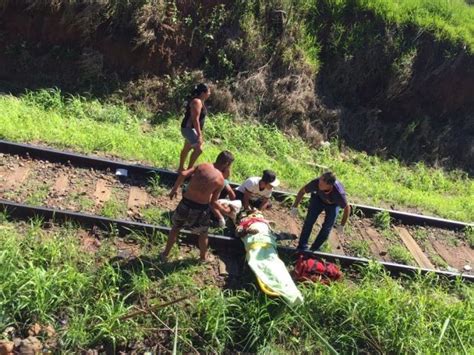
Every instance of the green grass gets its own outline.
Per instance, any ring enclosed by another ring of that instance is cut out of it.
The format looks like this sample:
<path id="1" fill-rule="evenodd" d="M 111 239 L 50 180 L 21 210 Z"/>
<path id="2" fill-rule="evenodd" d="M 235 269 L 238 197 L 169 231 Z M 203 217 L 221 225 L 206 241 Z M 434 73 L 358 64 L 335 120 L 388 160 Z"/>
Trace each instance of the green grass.
<path id="1" fill-rule="evenodd" d="M 65 200 L 66 200 L 66 203 L 71 204 L 75 204 L 83 211 L 87 211 L 93 208 L 95 204 L 95 203 L 92 199 L 87 196 L 82 192 L 73 192 L 73 193 L 67 196 Z"/>
<path id="2" fill-rule="evenodd" d="M 0 230 L 0 241 L 2 248 L 0 255 L 2 271 L 0 277 L 0 329 L 4 330 L 7 325 L 21 326 L 23 322 L 30 323 L 34 320 L 44 324 L 52 323 L 57 330 L 61 330 L 58 324 L 62 321 L 67 322 L 67 331 L 60 336 L 66 348 L 74 348 L 85 342 L 91 342 L 99 338 L 105 342 L 116 342 L 136 332 L 140 332 L 134 321 L 120 323 L 117 318 L 126 313 L 130 307 L 126 303 L 127 295 L 121 293 L 117 286 L 120 281 L 120 273 L 110 264 L 106 263 L 96 268 L 94 257 L 80 251 L 75 229 L 64 229 L 55 233 L 46 233 L 33 224 L 25 234 L 20 234 L 12 224 L 3 224 Z"/>
<path id="3" fill-rule="evenodd" d="M 25 200 L 25 203 L 31 205 L 38 206 L 42 205 L 49 192 L 49 188 L 51 188 L 47 185 L 39 185 L 41 186 L 36 186 L 35 190 L 28 195 Z"/>
<path id="4" fill-rule="evenodd" d="M 412 232 L 413 237 L 417 242 L 422 243 L 426 242 L 428 239 L 428 231 L 424 228 L 418 228 L 416 229 L 415 229 L 413 233 Z"/>
<path id="5" fill-rule="evenodd" d="M 259 175 L 263 169 L 271 168 L 277 172 L 285 188 L 296 190 L 322 172 L 314 163 L 329 166 L 345 186 L 350 200 L 370 204 L 396 204 L 399 209 L 405 206 L 417 208 L 425 213 L 465 221 L 474 221 L 474 181 L 459 171 L 448 172 L 428 167 L 420 163 L 408 167 L 395 159 L 384 161 L 377 157 L 349 150 L 341 154 L 335 143 L 329 148 L 316 150 L 309 147 L 300 138 L 289 138 L 273 127 L 236 121 L 230 116 L 218 115 L 209 117 L 205 130 L 205 150 L 199 161 L 213 161 L 220 150 L 227 149 L 233 152 L 236 157 L 231 178 L 238 183 L 249 176 Z M 0 96 L 0 114 L 1 138 L 26 142 L 42 142 L 61 148 L 70 148 L 87 153 L 97 151 L 104 152 L 126 159 L 137 159 L 158 166 L 176 169 L 183 140 L 179 131 L 179 117 L 171 116 L 162 123 L 156 125 L 152 131 L 143 132 L 141 126 L 142 116 L 138 117 L 122 106 L 105 105 L 103 110 L 91 110 L 88 106 L 98 107 L 97 101 L 89 102 L 79 98 L 66 100 L 54 91 L 43 91 L 19 98 L 7 95 Z M 120 120 L 112 119 L 108 110 L 116 112 Z M 218 138 L 226 144 L 213 144 L 211 138 Z M 41 96 L 41 101 L 35 97 Z"/>
<path id="6" fill-rule="evenodd" d="M 169 211 L 163 210 L 157 207 L 149 207 L 142 210 L 143 219 L 148 223 L 160 225 L 165 226 L 170 226 L 171 218 L 171 214 Z"/>
<path id="7" fill-rule="evenodd" d="M 21 195 L 21 191 L 8 191 L 3 194 L 4 198 L 8 199 L 9 200 L 13 200 L 20 196 Z"/>
<path id="8" fill-rule="evenodd" d="M 351 256 L 352 255 L 359 257 L 369 258 L 371 257 L 371 253 L 368 242 L 364 240 L 351 240 L 349 243 L 348 247 L 351 252 Z"/>
<path id="9" fill-rule="evenodd" d="M 394 229 L 390 228 L 386 229 L 383 229 L 379 231 L 382 236 L 383 237 L 389 241 L 389 242 L 394 243 L 400 240 L 400 238 L 398 234 Z"/>
<path id="10" fill-rule="evenodd" d="M 398 0 L 394 1 L 390 0 L 357 0 L 357 3 L 360 8 L 370 10 L 390 22 L 402 24 L 414 24 L 426 30 L 435 34 L 438 38 L 450 40 L 467 45 L 471 53 L 474 54 L 474 7 L 469 5 L 463 0 Z M 332 1 L 339 3 L 339 1 Z"/>
<path id="11" fill-rule="evenodd" d="M 436 267 L 445 268 L 445 270 L 448 266 L 447 262 L 437 254 L 436 253 L 432 253 L 434 254 L 430 255 L 430 259 Z"/>
<path id="12" fill-rule="evenodd" d="M 467 47 L 468 51 L 474 55 L 474 7 L 469 5 L 463 0 L 357 0 L 351 1 L 329 0 L 321 0 L 317 2 L 313 1 L 307 2 L 308 6 L 306 9 L 312 11 L 309 13 L 319 14 L 322 8 L 326 10 L 334 22 L 343 16 L 351 15 L 355 16 L 357 12 L 368 11 L 373 13 L 385 22 L 401 25 L 413 25 L 421 31 L 425 31 L 431 33 L 438 39 L 447 40 Z"/>
<path id="13" fill-rule="evenodd" d="M 390 228 L 391 223 L 391 219 L 390 214 L 386 211 L 382 211 L 375 214 L 374 219 L 374 224 L 378 229 L 382 230 L 386 230 Z"/>
<path id="14" fill-rule="evenodd" d="M 382 273 L 378 264 L 373 263 L 361 270 L 358 278 L 326 285 L 306 283 L 298 285 L 305 298 L 304 304 L 292 310 L 279 299 L 270 299 L 257 290 L 249 277 L 243 279 L 238 290 L 222 290 L 212 284 L 216 281 L 205 266 L 197 262 L 197 250 L 180 260 L 174 248 L 172 262 L 164 265 L 158 262 L 156 255 L 166 239 L 162 234 L 129 236 L 140 248 L 140 258 L 131 263 L 112 261 L 116 251 L 113 242 L 105 239 L 95 255 L 83 251 L 77 229 L 73 226 L 43 230 L 40 220 L 19 224 L 7 222 L 3 214 L 0 230 L 0 332 L 12 325 L 23 334 L 32 323 L 51 324 L 59 336 L 58 349 L 50 349 L 59 353 L 68 353 L 103 345 L 111 352 L 117 352 L 128 344 L 141 343 L 146 339 L 159 342 L 162 350 L 171 350 L 176 338 L 178 352 L 221 353 L 228 352 L 277 353 L 312 353 L 327 352 L 330 346 L 340 353 L 461 353 L 464 347 L 469 353 L 474 347 L 474 287 L 455 282 L 447 285 L 433 277 L 416 277 L 412 280 L 395 280 Z M 186 301 L 167 307 L 157 307 L 162 303 L 186 296 Z M 150 311 L 127 319 L 121 318 L 135 311 L 136 307 Z M 144 347 L 140 352 L 153 351 Z M 178 323 L 178 332 L 172 331 Z"/>
<path id="15" fill-rule="evenodd" d="M 460 240 L 454 235 L 445 235 L 444 238 L 447 244 L 452 247 L 456 247 L 459 246 Z"/>
<path id="16" fill-rule="evenodd" d="M 391 245 L 388 249 L 388 253 L 392 260 L 398 263 L 407 264 L 411 264 L 415 261 L 414 260 L 412 256 L 408 250 L 404 247 L 400 245 Z"/>
<path id="17" fill-rule="evenodd" d="M 147 189 L 152 196 L 157 197 L 161 196 L 168 192 L 168 188 L 162 183 L 159 175 L 157 174 L 154 175 L 148 179 Z"/>
<path id="18" fill-rule="evenodd" d="M 468 243 L 470 247 L 474 249 L 474 227 L 472 226 L 467 226 L 464 231 L 465 236 Z"/>
<path id="19" fill-rule="evenodd" d="M 122 201 L 117 200 L 113 195 L 109 200 L 105 201 L 102 207 L 101 211 L 101 215 L 102 215 L 109 218 L 116 218 L 123 217 L 126 211 L 126 204 Z"/>

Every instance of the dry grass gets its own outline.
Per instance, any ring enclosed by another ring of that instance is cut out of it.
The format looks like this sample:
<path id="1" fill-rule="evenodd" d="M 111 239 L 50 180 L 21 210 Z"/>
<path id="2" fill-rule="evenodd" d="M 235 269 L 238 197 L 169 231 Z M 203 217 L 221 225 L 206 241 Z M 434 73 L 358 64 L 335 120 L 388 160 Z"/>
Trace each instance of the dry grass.
<path id="1" fill-rule="evenodd" d="M 153 47 L 155 42 L 157 41 L 157 34 L 160 30 L 167 29 L 166 27 L 162 26 L 164 24 L 165 16 L 166 5 L 163 0 L 159 0 L 151 4 L 145 4 L 138 12 L 136 18 L 136 22 L 138 37 L 136 40 L 137 46 L 144 45 Z"/>
<path id="2" fill-rule="evenodd" d="M 304 137 L 311 144 L 316 146 L 329 137 L 325 134 L 337 131 L 337 121 L 338 111 L 329 110 L 320 103 L 315 92 L 314 78 L 308 73 L 289 73 L 285 75 L 274 77 L 269 64 L 259 70 L 246 77 L 237 79 L 234 85 L 234 95 L 236 102 L 238 115 L 242 117 L 257 117 L 265 122 L 275 124 L 281 129 L 291 134 Z"/>

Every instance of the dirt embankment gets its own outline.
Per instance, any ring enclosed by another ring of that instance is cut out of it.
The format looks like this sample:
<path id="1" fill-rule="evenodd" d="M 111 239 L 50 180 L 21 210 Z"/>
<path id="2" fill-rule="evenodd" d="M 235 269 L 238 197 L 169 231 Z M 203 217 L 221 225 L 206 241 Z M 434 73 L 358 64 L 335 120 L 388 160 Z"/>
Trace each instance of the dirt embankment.
<path id="1" fill-rule="evenodd" d="M 432 35 L 410 26 L 402 27 L 385 23 L 370 13 L 357 13 L 341 18 L 345 28 L 337 42 L 333 35 L 338 24 L 328 21 L 321 30 L 318 37 L 324 39 L 321 54 L 324 65 L 318 76 L 318 92 L 327 106 L 342 107 L 343 112 L 340 119 L 340 133 L 348 144 L 359 149 L 401 157 L 409 161 L 423 160 L 438 165 L 463 168 L 473 174 L 474 167 L 474 58 L 464 46 L 436 40 Z"/>
<path id="2" fill-rule="evenodd" d="M 138 1 L 128 5 L 112 4 L 71 4 L 59 1 L 48 4 L 27 0 L 6 2 L 0 13 L 0 91 L 22 92 L 25 88 L 58 87 L 73 93 L 92 92 L 97 95 L 118 95 L 133 104 L 138 101 L 158 113 L 178 109 L 187 86 L 197 77 L 189 73 L 200 69 L 206 79 L 217 83 L 213 105 L 214 111 L 227 111 L 273 123 L 291 133 L 302 136 L 313 143 L 339 136 L 350 146 L 388 156 L 395 156 L 410 162 L 422 160 L 435 165 L 461 168 L 474 174 L 474 58 L 463 46 L 436 40 L 429 34 L 415 27 L 388 24 L 370 13 L 354 10 L 335 17 L 321 3 L 318 14 L 294 15 L 298 12 L 267 4 L 211 0 L 196 2 L 187 1 L 158 1 L 151 6 Z M 317 70 L 306 65 L 301 23 L 309 16 L 314 24 L 319 66 Z"/>
<path id="3" fill-rule="evenodd" d="M 0 39 L 3 54 L 0 58 L 0 79 L 7 81 L 16 81 L 25 80 L 28 86 L 39 85 L 42 78 L 45 85 L 58 84 L 71 90 L 79 88 L 86 80 L 97 80 L 111 73 L 116 73 L 120 79 L 129 79 L 141 73 L 162 75 L 171 73 L 181 66 L 186 67 L 199 67 L 204 51 L 190 43 L 188 29 L 173 23 L 173 17 L 179 10 L 180 16 L 194 18 L 193 6 L 183 1 L 179 9 L 175 7 L 169 8 L 164 4 L 161 9 L 162 13 L 155 13 L 147 6 L 131 5 L 127 8 L 116 8 L 103 4 L 69 4 L 59 1 L 57 6 L 40 4 L 26 0 L 8 3 L 1 13 L 0 24 L 3 35 Z M 39 69 L 44 74 L 41 78 L 38 73 L 33 79 L 30 75 Z M 204 1 L 210 6 L 221 1 Z"/>

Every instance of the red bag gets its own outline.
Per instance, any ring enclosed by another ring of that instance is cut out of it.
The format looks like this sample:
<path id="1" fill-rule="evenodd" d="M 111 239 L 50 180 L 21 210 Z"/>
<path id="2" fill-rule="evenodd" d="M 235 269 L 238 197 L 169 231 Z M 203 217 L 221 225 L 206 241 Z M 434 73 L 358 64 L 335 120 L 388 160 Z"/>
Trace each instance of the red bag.
<path id="1" fill-rule="evenodd" d="M 340 279 L 342 277 L 342 273 L 337 265 L 333 264 L 333 263 L 321 261 L 313 257 L 300 254 L 294 268 L 293 274 L 293 278 L 297 281 L 309 281 L 327 283 Z"/>

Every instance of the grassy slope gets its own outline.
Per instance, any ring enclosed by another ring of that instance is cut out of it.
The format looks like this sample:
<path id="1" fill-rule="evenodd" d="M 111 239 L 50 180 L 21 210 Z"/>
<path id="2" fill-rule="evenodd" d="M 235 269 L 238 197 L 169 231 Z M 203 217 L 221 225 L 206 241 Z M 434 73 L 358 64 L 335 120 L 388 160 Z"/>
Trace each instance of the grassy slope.
<path id="1" fill-rule="evenodd" d="M 458 43 L 465 44 L 469 48 L 470 52 L 474 54 L 474 6 L 470 6 L 463 0 L 356 0 L 359 7 L 373 11 L 378 15 L 384 18 L 388 21 L 402 24 L 407 23 L 412 23 L 435 34 L 439 39 L 448 39 Z M 339 6 L 344 2 L 335 1 Z"/>
<path id="2" fill-rule="evenodd" d="M 323 0 L 319 1 L 309 0 L 304 0 L 304 9 L 312 9 L 316 11 L 321 4 L 331 10 L 333 14 L 338 14 L 349 9 L 367 10 L 374 13 L 385 21 L 402 25 L 407 24 L 412 24 L 422 29 L 434 34 L 436 38 L 443 39 L 466 46 L 470 53 L 474 55 L 474 6 L 468 4 L 463 0 L 356 0 L 352 1 L 338 0 Z"/>
<path id="3" fill-rule="evenodd" d="M 96 254 L 85 253 L 73 225 L 62 229 L 42 230 L 37 220 L 20 227 L 3 219 L 0 223 L 0 331 L 11 325 L 27 328 L 33 323 L 52 324 L 58 333 L 63 351 L 92 347 L 98 344 L 116 344 L 120 346 L 150 337 L 158 340 L 163 348 L 172 349 L 173 329 L 178 322 L 178 348 L 184 352 L 192 351 L 221 353 L 225 350 L 270 353 L 314 353 L 327 347 L 318 339 L 316 332 L 326 339 L 335 349 L 343 353 L 358 351 L 393 353 L 452 353 L 472 350 L 474 346 L 474 288 L 455 283 L 448 288 L 429 278 L 420 278 L 413 281 L 396 281 L 384 275 L 375 264 L 364 270 L 358 282 L 345 281 L 326 286 L 318 284 L 299 285 L 305 297 L 305 304 L 292 311 L 277 299 L 269 299 L 249 285 L 240 290 L 224 291 L 214 286 L 205 266 L 197 264 L 194 258 L 173 262 L 167 265 L 160 264 L 156 257 L 166 238 L 161 233 L 152 237 L 136 235 L 132 238 L 140 245 L 141 258 L 133 263 L 111 261 L 118 251 L 111 239 L 104 239 Z M 189 301 L 124 320 L 119 319 L 132 311 L 131 307 L 162 303 L 189 295 Z M 177 254 L 174 249 L 173 261 Z"/>
<path id="4" fill-rule="evenodd" d="M 431 169 L 421 164 L 410 167 L 405 166 L 395 160 L 383 161 L 375 157 L 352 151 L 340 153 L 336 147 L 317 150 L 311 149 L 298 138 L 287 138 L 274 128 L 251 124 L 236 123 L 229 117 L 220 115 L 209 118 L 205 131 L 207 143 L 201 161 L 212 161 L 221 149 L 227 149 L 236 154 L 232 180 L 239 181 L 250 175 L 259 175 L 264 168 L 273 168 L 284 182 L 285 187 L 295 190 L 322 171 L 314 163 L 327 166 L 334 170 L 347 189 L 350 199 L 369 204 L 394 204 L 398 207 L 414 207 L 424 212 L 458 220 L 474 221 L 474 182 L 459 172 L 447 173 L 440 169 Z M 65 101 L 56 93 L 51 95 L 42 92 L 18 99 L 10 96 L 0 96 L 0 124 L 1 128 L 0 137 L 18 141 L 39 141 L 59 147 L 68 147 L 84 152 L 101 151 L 128 159 L 139 159 L 158 166 L 175 168 L 182 144 L 177 118 L 171 116 L 168 121 L 157 125 L 150 131 L 144 132 L 140 120 L 121 106 L 103 105 L 95 101 L 86 101 L 77 98 Z"/>

